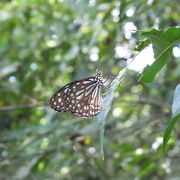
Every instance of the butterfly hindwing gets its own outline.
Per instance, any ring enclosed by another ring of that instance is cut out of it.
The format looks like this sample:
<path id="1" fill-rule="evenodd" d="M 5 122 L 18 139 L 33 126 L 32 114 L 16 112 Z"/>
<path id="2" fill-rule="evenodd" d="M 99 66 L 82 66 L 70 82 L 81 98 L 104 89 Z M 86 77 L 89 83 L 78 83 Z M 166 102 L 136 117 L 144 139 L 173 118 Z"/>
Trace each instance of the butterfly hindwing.
<path id="1" fill-rule="evenodd" d="M 68 90 L 66 86 L 62 88 L 53 95 L 50 101 L 51 108 L 52 108 L 57 111 L 62 112 L 68 112 L 69 110 L 67 103 L 65 99 L 65 95 L 64 91 L 66 91 L 66 88 Z"/>

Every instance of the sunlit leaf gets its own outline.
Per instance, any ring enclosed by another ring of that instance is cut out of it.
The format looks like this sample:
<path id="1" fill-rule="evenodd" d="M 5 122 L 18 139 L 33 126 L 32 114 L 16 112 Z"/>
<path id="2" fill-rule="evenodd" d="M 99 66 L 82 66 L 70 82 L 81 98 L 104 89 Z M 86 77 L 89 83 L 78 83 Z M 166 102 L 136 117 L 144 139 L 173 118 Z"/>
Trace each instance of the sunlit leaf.
<path id="1" fill-rule="evenodd" d="M 164 31 L 159 31 L 155 29 L 151 29 L 153 30 L 147 32 L 143 32 L 141 35 L 144 37 L 145 37 L 150 40 L 153 46 L 154 56 L 155 56 L 155 60 L 153 64 L 145 68 L 145 69 L 141 77 L 140 76 L 140 81 L 147 82 L 152 82 L 156 75 L 162 68 L 172 56 L 172 47 L 178 43 L 179 41 L 180 43 L 180 28 L 169 28 L 168 30 Z"/>

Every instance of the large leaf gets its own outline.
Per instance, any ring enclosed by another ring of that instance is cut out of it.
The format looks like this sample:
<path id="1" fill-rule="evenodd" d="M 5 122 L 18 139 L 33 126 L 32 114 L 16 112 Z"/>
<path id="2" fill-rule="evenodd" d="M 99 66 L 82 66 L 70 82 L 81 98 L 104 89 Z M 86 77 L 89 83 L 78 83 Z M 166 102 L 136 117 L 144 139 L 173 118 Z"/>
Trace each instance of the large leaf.
<path id="1" fill-rule="evenodd" d="M 169 28 L 169 29 L 165 31 L 159 31 L 155 29 L 151 29 L 153 30 L 147 32 L 143 32 L 141 35 L 146 38 L 150 40 L 153 46 L 154 55 L 155 59 L 154 63 L 150 66 L 146 67 L 141 77 L 140 76 L 140 81 L 146 82 L 150 82 L 153 81 L 156 75 L 162 68 L 172 56 L 172 47 L 179 42 L 180 42 L 180 28 L 173 28 Z"/>
<path id="2" fill-rule="evenodd" d="M 170 120 L 165 131 L 163 141 L 163 154 L 165 154 L 165 150 L 168 142 L 171 135 L 172 130 L 176 122 L 176 121 L 180 119 L 180 84 L 176 87 L 173 100 L 172 109 L 173 118 Z"/>

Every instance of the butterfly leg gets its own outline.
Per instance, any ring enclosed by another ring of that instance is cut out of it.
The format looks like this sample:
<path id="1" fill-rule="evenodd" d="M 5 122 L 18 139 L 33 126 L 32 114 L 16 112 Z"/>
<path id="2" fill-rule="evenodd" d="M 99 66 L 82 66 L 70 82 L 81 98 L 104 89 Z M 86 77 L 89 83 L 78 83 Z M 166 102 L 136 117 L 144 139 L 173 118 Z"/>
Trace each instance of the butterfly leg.
<path id="1" fill-rule="evenodd" d="M 103 84 L 108 81 L 109 78 L 111 78 L 115 79 L 117 77 L 113 76 L 108 76 L 107 78 L 103 83 Z"/>
<path id="2" fill-rule="evenodd" d="M 110 87 L 106 87 L 108 86 L 103 85 L 103 87 L 109 89 L 110 90 L 114 90 Z"/>
<path id="3" fill-rule="evenodd" d="M 104 88 L 110 89 L 110 87 L 103 85 Z"/>
<path id="4" fill-rule="evenodd" d="M 111 78 L 115 79 L 117 77 L 113 76 L 108 76 L 106 80 L 103 82 L 103 87 L 104 87 L 110 90 L 114 90 L 110 87 L 108 87 L 104 85 L 104 83 L 108 81 L 109 78 Z"/>

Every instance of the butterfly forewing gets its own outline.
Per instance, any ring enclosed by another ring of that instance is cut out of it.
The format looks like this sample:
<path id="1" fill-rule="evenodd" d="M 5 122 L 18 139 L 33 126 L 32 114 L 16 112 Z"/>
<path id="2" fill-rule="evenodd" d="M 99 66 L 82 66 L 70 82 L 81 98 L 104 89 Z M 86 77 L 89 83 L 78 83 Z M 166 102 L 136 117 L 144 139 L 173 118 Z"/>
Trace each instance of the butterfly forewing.
<path id="1" fill-rule="evenodd" d="M 98 85 L 93 85 L 96 87 L 92 87 L 92 89 L 90 94 L 86 96 L 86 92 L 88 91 L 84 91 L 82 98 L 80 100 L 74 101 L 72 103 L 70 102 L 69 106 L 72 108 L 70 112 L 74 113 L 82 117 L 87 118 L 95 116 L 99 113 L 102 107 L 102 98 L 100 93 L 97 94 L 96 92 L 96 94 L 100 96 L 98 97 L 93 96 L 93 93 L 91 92 L 93 89 L 93 92 L 99 91 L 100 92 L 100 88 L 102 87 L 97 88 L 96 86 Z"/>
<path id="2" fill-rule="evenodd" d="M 72 82 L 68 84 L 55 93 L 55 95 L 51 98 L 50 103 L 51 107 L 55 110 L 61 112 L 70 112 L 80 116 L 84 118 L 90 118 L 99 114 L 102 108 L 102 98 L 101 93 L 102 85 L 100 85 L 98 79 L 96 79 L 96 76 L 91 76 L 93 77 L 88 77 L 81 80 Z"/>

